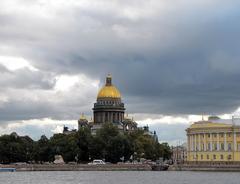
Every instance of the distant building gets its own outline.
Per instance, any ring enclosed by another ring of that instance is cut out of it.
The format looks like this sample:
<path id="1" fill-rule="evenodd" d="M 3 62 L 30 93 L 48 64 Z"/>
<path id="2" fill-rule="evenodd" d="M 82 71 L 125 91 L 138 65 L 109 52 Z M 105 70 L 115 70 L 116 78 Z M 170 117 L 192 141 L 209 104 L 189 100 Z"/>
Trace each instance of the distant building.
<path id="1" fill-rule="evenodd" d="M 77 131 L 76 129 L 69 130 L 69 128 L 65 126 L 63 128 L 63 134 L 68 135 L 74 133 L 78 132 Z"/>
<path id="2" fill-rule="evenodd" d="M 172 148 L 172 159 L 173 163 L 178 164 L 182 164 L 186 162 L 187 160 L 187 149 L 186 144 L 182 144 L 184 145 L 179 145 Z"/>
<path id="3" fill-rule="evenodd" d="M 91 125 L 88 121 L 86 117 L 84 115 L 83 113 L 78 121 L 78 130 L 83 127 L 91 127 Z"/>
<path id="4" fill-rule="evenodd" d="M 119 131 L 130 132 L 134 131 L 138 129 L 137 123 L 131 118 L 127 117 L 129 116 L 125 116 L 125 107 L 123 102 L 122 101 L 121 93 L 119 91 L 112 83 L 112 78 L 110 74 L 106 78 L 106 82 L 104 86 L 102 87 L 98 93 L 96 102 L 94 103 L 93 112 L 93 120 L 88 121 L 86 117 L 82 114 L 79 120 L 78 121 L 78 130 L 83 127 L 89 127 L 91 130 L 92 134 L 95 134 L 97 130 L 101 128 L 104 123 L 111 123 L 118 127 Z M 144 127 L 143 129 L 145 130 L 147 134 L 152 135 L 157 141 L 157 136 L 155 130 L 154 133 L 150 132 L 148 128 Z M 63 133 L 67 134 L 75 132 L 75 130 L 70 130 L 69 131 L 67 127 L 64 127 L 64 129 Z"/>
<path id="5" fill-rule="evenodd" d="M 211 117 L 206 121 L 201 121 L 193 123 L 190 127 L 186 129 L 188 142 L 187 149 L 187 161 L 191 163 L 192 162 L 240 162 L 240 126 L 235 119 L 229 120 L 224 120 L 217 117 Z"/>

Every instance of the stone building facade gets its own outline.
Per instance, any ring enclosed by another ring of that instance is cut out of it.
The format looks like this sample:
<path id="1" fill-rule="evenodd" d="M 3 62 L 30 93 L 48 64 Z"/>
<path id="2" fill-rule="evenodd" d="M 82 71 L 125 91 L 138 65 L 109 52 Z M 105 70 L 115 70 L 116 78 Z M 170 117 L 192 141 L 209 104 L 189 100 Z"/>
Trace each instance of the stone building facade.
<path id="1" fill-rule="evenodd" d="M 185 145 L 179 145 L 172 148 L 172 160 L 174 164 L 184 164 L 187 160 L 187 149 Z"/>
<path id="2" fill-rule="evenodd" d="M 190 162 L 240 162 L 240 126 L 235 124 L 233 119 L 228 121 L 219 119 L 213 119 L 211 118 L 207 121 L 201 121 L 193 123 L 186 131 L 187 133 L 187 143 L 188 141 L 187 150 L 187 161 Z"/>

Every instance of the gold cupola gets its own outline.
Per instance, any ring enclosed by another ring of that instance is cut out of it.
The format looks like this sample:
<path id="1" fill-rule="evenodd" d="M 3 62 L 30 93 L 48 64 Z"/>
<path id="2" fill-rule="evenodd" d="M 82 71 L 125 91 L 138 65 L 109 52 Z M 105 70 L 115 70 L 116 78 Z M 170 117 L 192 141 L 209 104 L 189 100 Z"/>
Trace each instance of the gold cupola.
<path id="1" fill-rule="evenodd" d="M 98 94 L 97 99 L 104 98 L 121 98 L 121 95 L 118 89 L 113 85 L 112 84 L 112 77 L 109 73 L 108 76 L 106 78 L 106 83 L 104 87 L 102 87 Z"/>

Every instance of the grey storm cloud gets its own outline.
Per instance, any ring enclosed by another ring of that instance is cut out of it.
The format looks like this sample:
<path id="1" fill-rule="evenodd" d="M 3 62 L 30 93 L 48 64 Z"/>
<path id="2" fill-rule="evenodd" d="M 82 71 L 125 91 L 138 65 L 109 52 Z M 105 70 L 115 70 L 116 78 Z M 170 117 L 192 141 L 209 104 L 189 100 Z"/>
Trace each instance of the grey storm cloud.
<path id="1" fill-rule="evenodd" d="M 240 73 L 240 43 L 239 2 L 233 1 L 196 1 L 184 0 L 180 2 L 168 1 L 113 1 L 89 1 L 89 6 L 83 6 L 76 1 L 70 1 L 76 3 L 60 6 L 56 0 L 49 4 L 45 1 L 15 1 L 15 9 L 5 1 L 1 1 L 4 8 L 0 8 L 0 55 L 7 56 L 23 57 L 40 70 L 36 72 L 25 69 L 11 72 L 0 66 L 0 84 L 1 93 L 8 93 L 12 95 L 8 102 L 3 103 L 0 114 L 1 118 L 6 120 L 17 119 L 42 118 L 48 116 L 61 119 L 74 118 L 81 111 L 91 111 L 92 102 L 96 99 L 87 99 L 77 95 L 83 89 L 76 89 L 61 97 L 61 100 L 49 100 L 50 96 L 46 91 L 54 89 L 55 77 L 62 74 L 71 75 L 84 74 L 92 79 L 101 79 L 102 84 L 107 73 L 112 73 L 114 82 L 123 95 L 129 111 L 135 113 L 176 114 L 199 114 L 203 113 L 216 114 L 232 112 L 240 105 L 240 87 L 239 83 Z M 32 98 L 16 99 L 14 95 L 35 93 L 43 99 L 36 102 Z M 40 7 L 39 12 L 33 8 Z"/>
<path id="2" fill-rule="evenodd" d="M 16 88 L 20 89 L 22 88 L 31 90 L 32 89 L 51 89 L 54 85 L 56 81 L 54 79 L 49 73 L 35 72 L 25 68 L 26 69 L 20 69 L 16 71 L 8 71 L 7 69 L 3 69 L 1 72 L 0 85 L 4 87 L 5 88 Z"/>

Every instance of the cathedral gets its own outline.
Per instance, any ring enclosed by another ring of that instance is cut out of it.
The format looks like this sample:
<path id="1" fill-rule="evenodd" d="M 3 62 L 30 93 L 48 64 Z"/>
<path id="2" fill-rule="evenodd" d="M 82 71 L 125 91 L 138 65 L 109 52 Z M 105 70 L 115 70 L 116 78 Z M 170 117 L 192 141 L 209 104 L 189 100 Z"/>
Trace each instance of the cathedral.
<path id="1" fill-rule="evenodd" d="M 95 134 L 97 130 L 101 128 L 104 123 L 111 123 L 117 126 L 120 131 L 124 131 L 129 132 L 133 131 L 137 129 L 137 124 L 133 119 L 128 117 L 129 116 L 125 116 L 125 109 L 124 104 L 122 101 L 121 94 L 117 88 L 113 85 L 111 75 L 107 75 L 105 85 L 102 87 L 98 93 L 97 98 L 92 110 L 93 110 L 93 120 L 89 121 L 88 121 L 86 117 L 82 114 L 79 120 L 78 121 L 78 130 L 82 127 L 89 127 L 91 130 L 92 134 Z M 67 134 L 72 132 L 73 131 L 69 131 L 67 127 L 64 127 L 64 129 L 63 133 Z"/>
<path id="2" fill-rule="evenodd" d="M 112 81 L 112 76 L 110 75 L 109 74 L 106 78 L 105 85 L 99 90 L 96 101 L 94 104 L 93 109 L 93 118 L 89 122 L 83 113 L 78 121 L 78 130 L 83 127 L 87 127 L 91 129 L 91 134 L 96 134 L 96 131 L 101 128 L 104 123 L 111 123 L 115 125 L 121 133 L 122 132 L 132 132 L 138 129 L 140 129 L 144 130 L 145 134 L 153 136 L 156 141 L 158 141 L 158 138 L 155 131 L 153 132 L 149 131 L 149 127 L 147 126 L 142 127 L 138 127 L 136 122 L 132 119 L 134 118 L 129 118 L 128 115 L 125 115 L 125 107 L 123 102 L 122 101 L 121 93 L 119 91 L 113 84 Z M 63 131 L 64 134 L 68 134 L 75 133 L 78 131 L 76 130 L 69 130 L 67 129 L 69 128 L 64 126 Z"/>

